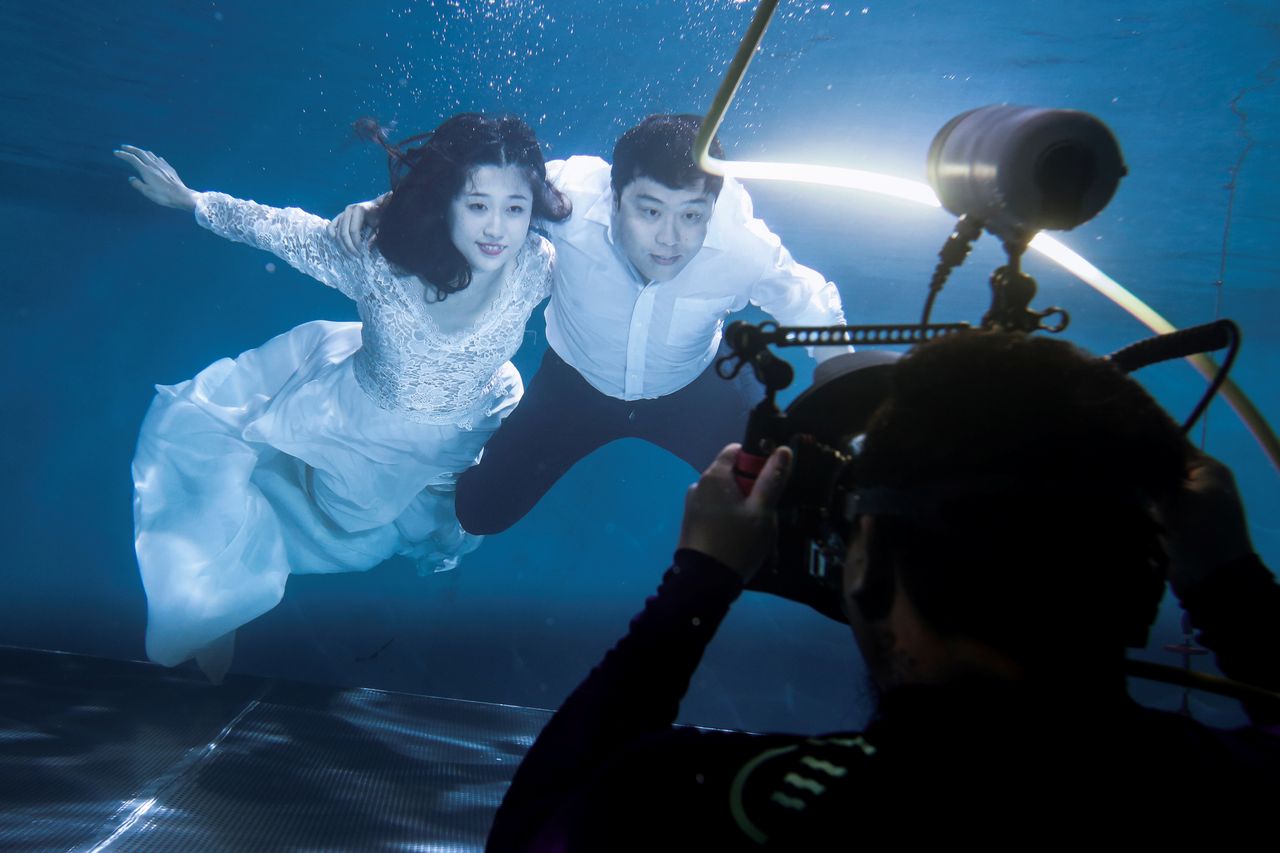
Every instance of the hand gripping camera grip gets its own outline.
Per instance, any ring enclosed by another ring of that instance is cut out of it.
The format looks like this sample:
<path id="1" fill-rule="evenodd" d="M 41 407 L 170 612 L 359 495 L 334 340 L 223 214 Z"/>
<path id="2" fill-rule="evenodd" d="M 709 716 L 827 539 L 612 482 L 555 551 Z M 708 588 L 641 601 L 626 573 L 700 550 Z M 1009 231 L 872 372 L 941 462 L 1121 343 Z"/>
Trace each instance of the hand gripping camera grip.
<path id="1" fill-rule="evenodd" d="M 769 457 L 751 453 L 740 448 L 734 460 L 733 471 L 735 479 L 742 493 L 747 496 L 751 491 Z"/>

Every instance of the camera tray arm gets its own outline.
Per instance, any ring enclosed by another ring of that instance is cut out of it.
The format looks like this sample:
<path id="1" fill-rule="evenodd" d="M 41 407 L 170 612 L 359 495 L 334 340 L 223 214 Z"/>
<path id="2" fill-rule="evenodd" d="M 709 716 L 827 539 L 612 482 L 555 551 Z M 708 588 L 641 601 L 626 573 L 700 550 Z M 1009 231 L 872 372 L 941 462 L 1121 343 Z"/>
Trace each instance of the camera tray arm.
<path id="1" fill-rule="evenodd" d="M 967 323 L 923 324 L 884 324 L 845 326 L 789 327 L 770 321 L 757 325 L 736 321 L 726 328 L 724 339 L 732 353 L 716 360 L 716 373 L 724 379 L 735 378 L 748 363 L 758 379 L 766 388 L 766 402 L 772 404 L 776 392 L 790 386 L 795 372 L 789 364 L 773 355 L 768 347 L 884 345 L 914 345 L 948 334 L 973 328 Z"/>

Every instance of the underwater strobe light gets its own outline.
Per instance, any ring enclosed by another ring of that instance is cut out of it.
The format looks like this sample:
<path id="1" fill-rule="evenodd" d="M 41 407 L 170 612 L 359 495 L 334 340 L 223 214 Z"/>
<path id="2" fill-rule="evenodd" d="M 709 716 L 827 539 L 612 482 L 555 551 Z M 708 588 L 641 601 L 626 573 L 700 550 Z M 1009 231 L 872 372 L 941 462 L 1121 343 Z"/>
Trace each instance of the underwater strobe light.
<path id="1" fill-rule="evenodd" d="M 928 179 L 944 208 L 958 216 L 972 216 L 1005 242 L 1023 246 L 1041 229 L 1068 230 L 1092 218 L 1108 204 L 1126 170 L 1116 138 L 1099 119 L 1079 111 L 996 105 L 965 112 L 948 122 L 933 139 L 927 159 Z"/>

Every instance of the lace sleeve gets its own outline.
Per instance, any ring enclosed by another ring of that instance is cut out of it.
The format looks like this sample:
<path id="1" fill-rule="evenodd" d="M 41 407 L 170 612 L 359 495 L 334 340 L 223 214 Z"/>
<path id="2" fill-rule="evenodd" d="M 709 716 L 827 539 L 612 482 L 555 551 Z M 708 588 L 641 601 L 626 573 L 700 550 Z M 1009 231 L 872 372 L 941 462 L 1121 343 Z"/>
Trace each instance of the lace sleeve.
<path id="1" fill-rule="evenodd" d="M 348 256 L 328 231 L 328 221 L 298 208 L 276 208 L 214 192 L 203 192 L 196 195 L 195 216 L 197 223 L 223 237 L 270 252 L 301 272 L 353 299 L 358 299 L 361 282 L 366 278 L 362 260 Z"/>

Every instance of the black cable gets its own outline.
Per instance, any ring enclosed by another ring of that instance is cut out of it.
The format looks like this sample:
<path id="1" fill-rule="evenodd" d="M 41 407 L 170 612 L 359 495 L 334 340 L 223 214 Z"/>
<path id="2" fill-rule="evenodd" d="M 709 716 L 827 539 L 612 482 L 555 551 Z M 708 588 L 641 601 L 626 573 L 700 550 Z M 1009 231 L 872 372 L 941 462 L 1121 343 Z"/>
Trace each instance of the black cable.
<path id="1" fill-rule="evenodd" d="M 985 223 L 966 213 L 959 218 L 953 231 L 939 252 L 940 261 L 936 267 L 929 285 L 929 291 L 919 325 L 928 325 L 934 301 L 942 289 L 952 270 L 962 264 L 967 257 L 973 244 L 982 232 Z"/>
<path id="2" fill-rule="evenodd" d="M 1228 351 L 1223 363 L 1182 428 L 1185 433 L 1189 432 L 1204 412 L 1225 381 L 1234 363 L 1241 345 L 1241 334 L 1237 325 L 1232 321 L 1223 319 L 1207 324 L 1143 340 L 1112 353 L 1107 358 L 1125 373 L 1160 362 L 1226 348 Z"/>
<path id="3" fill-rule="evenodd" d="M 1182 427 L 1184 434 L 1190 432 L 1196 422 L 1204 412 L 1225 381 L 1234 363 L 1241 344 L 1241 334 L 1237 325 L 1229 320 L 1220 320 L 1214 325 L 1221 324 L 1230 336 L 1229 349 L 1221 367 L 1219 367 L 1215 376 L 1208 388 Z"/>
<path id="4" fill-rule="evenodd" d="M 1231 321 L 1217 321 L 1210 323 L 1152 337 L 1133 343 L 1105 357 L 1123 372 L 1130 373 L 1153 364 L 1225 348 L 1231 344 Z"/>

